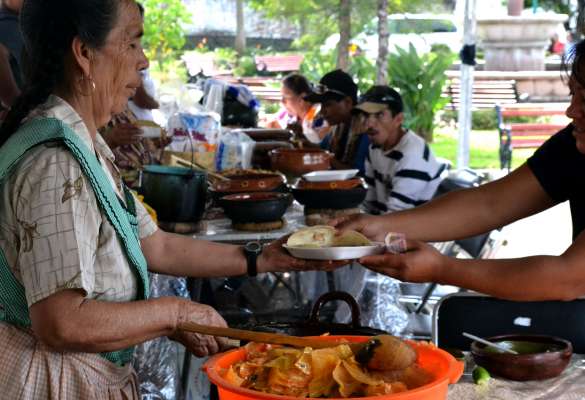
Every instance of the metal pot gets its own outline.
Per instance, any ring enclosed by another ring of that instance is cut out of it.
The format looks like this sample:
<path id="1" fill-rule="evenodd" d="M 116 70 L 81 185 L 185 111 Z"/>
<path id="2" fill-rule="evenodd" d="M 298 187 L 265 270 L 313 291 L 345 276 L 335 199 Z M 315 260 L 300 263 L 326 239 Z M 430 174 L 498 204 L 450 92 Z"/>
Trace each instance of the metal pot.
<path id="1" fill-rule="evenodd" d="M 361 326 L 360 321 L 360 311 L 359 306 L 354 298 L 349 293 L 338 291 L 333 291 L 324 294 L 317 299 L 311 311 L 308 319 L 302 322 L 282 323 L 275 323 L 271 322 L 256 324 L 252 326 L 246 326 L 247 329 L 251 329 L 257 331 L 279 333 L 298 336 L 313 336 L 328 333 L 335 335 L 352 335 L 373 336 L 383 334 L 388 334 L 385 331 L 373 328 Z M 347 324 L 320 322 L 319 317 L 322 309 L 325 304 L 335 300 L 344 301 L 351 308 L 351 322 Z"/>
<path id="2" fill-rule="evenodd" d="M 141 174 L 141 193 L 144 197 L 145 202 L 154 208 L 160 221 L 169 222 L 196 222 L 200 220 L 205 209 L 207 190 L 207 181 L 205 172 L 186 168 L 155 165 L 146 165 Z"/>

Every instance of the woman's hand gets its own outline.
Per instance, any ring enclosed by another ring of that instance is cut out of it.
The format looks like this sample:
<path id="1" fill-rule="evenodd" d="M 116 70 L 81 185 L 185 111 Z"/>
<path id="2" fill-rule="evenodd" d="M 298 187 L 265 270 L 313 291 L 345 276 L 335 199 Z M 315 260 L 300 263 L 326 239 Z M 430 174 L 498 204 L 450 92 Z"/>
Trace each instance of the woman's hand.
<path id="1" fill-rule="evenodd" d="M 383 242 L 388 230 L 384 223 L 383 217 L 364 214 L 354 214 L 333 219 L 328 223 L 341 231 L 346 230 L 354 230 L 360 232 L 370 239 L 376 241 Z"/>
<path id="2" fill-rule="evenodd" d="M 113 149 L 123 145 L 136 144 L 141 140 L 142 136 L 142 130 L 134 125 L 129 123 L 120 123 L 107 130 L 103 135 L 104 138 L 109 147 Z"/>
<path id="3" fill-rule="evenodd" d="M 184 345 L 186 349 L 198 357 L 203 357 L 211 355 L 228 348 L 228 341 L 224 338 L 211 336 L 184 331 L 179 328 L 180 324 L 186 322 L 191 322 L 203 325 L 222 327 L 227 327 L 225 320 L 210 306 L 180 299 L 178 306 L 179 307 L 175 333 L 169 336 L 169 338 Z"/>
<path id="4" fill-rule="evenodd" d="M 443 255 L 430 245 L 423 242 L 407 240 L 406 242 L 407 248 L 406 252 L 397 254 L 385 253 L 381 255 L 363 257 L 358 261 L 368 268 L 375 271 L 403 281 L 414 282 L 440 282 L 441 273 L 442 269 L 447 267 L 449 258 Z"/>
<path id="5" fill-rule="evenodd" d="M 288 240 L 289 234 L 265 246 L 258 260 L 258 272 L 283 272 L 297 270 L 320 270 L 329 271 L 348 264 L 350 260 L 327 261 L 309 260 L 294 258 L 281 246 Z"/>

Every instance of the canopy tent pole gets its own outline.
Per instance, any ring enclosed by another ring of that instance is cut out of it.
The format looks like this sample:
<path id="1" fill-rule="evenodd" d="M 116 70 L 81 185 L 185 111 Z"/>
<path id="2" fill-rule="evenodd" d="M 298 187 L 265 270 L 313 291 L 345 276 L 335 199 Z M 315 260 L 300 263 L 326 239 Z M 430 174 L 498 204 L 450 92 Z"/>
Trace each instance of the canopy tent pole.
<path id="1" fill-rule="evenodd" d="M 465 0 L 463 47 L 460 54 L 461 60 L 460 72 L 461 86 L 461 97 L 458 117 L 459 125 L 459 135 L 457 159 L 457 169 L 467 168 L 469 164 L 469 156 L 471 123 L 473 76 L 475 61 L 475 43 L 476 19 L 475 12 L 476 0 Z"/>

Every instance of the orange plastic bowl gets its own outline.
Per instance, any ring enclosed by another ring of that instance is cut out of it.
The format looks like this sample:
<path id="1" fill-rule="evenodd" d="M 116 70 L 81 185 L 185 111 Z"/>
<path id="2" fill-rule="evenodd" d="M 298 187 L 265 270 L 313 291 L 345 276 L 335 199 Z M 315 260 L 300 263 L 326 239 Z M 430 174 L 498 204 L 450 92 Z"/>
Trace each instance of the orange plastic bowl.
<path id="1" fill-rule="evenodd" d="M 360 399 L 377 400 L 389 399 L 394 400 L 441 400 L 446 399 L 449 384 L 456 383 L 462 375 L 464 366 L 463 362 L 457 360 L 448 353 L 429 343 L 422 342 L 406 341 L 417 353 L 417 364 L 433 376 L 433 380 L 428 384 L 415 389 L 400 393 L 371 397 L 364 397 Z M 299 400 L 299 397 L 284 396 L 269 394 L 240 387 L 228 383 L 220 374 L 232 365 L 245 358 L 245 348 L 241 348 L 216 355 L 206 362 L 203 367 L 209 378 L 218 388 L 220 400 L 252 400 L 256 399 L 273 400 Z M 325 336 L 317 338 L 324 340 L 334 340 L 345 339 L 350 342 L 361 342 L 370 339 L 365 336 Z"/>

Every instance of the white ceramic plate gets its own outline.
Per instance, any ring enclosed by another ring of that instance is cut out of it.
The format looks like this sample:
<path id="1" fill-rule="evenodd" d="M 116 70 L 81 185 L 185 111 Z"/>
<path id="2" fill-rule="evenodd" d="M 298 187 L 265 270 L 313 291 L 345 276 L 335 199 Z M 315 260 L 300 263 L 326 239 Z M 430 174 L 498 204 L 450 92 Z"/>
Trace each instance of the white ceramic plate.
<path id="1" fill-rule="evenodd" d="M 283 243 L 283 246 L 293 257 L 305 259 L 324 260 L 345 260 L 356 259 L 364 256 L 380 254 L 383 252 L 385 247 L 383 243 L 374 243 L 373 245 L 367 246 L 335 247 L 309 248 L 305 247 L 290 247 Z"/>
<path id="2" fill-rule="evenodd" d="M 314 171 L 303 175 L 304 179 L 308 181 L 317 182 L 329 181 L 342 180 L 346 180 L 354 177 L 360 171 L 357 169 L 349 169 L 347 170 L 334 170 Z"/>

